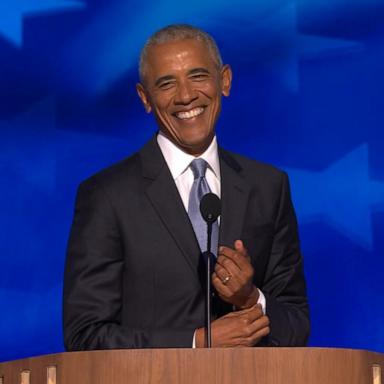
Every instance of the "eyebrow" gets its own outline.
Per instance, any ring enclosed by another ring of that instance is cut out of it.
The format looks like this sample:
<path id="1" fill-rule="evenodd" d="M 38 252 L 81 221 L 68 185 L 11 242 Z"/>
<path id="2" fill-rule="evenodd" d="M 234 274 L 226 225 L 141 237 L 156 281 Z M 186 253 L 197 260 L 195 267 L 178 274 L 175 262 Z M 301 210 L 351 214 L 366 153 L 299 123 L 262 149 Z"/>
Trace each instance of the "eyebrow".
<path id="1" fill-rule="evenodd" d="M 192 75 L 200 73 L 203 73 L 210 74 L 210 73 L 207 69 L 202 67 L 198 67 L 193 69 L 188 72 L 188 75 Z M 165 75 L 156 80 L 155 85 L 155 86 L 159 86 L 162 82 L 173 80 L 174 80 L 175 77 L 171 75 Z"/>
<path id="2" fill-rule="evenodd" d="M 195 68 L 189 71 L 188 74 L 191 75 L 198 73 L 204 73 L 208 74 L 210 73 L 206 68 L 200 67 L 202 68 Z"/>

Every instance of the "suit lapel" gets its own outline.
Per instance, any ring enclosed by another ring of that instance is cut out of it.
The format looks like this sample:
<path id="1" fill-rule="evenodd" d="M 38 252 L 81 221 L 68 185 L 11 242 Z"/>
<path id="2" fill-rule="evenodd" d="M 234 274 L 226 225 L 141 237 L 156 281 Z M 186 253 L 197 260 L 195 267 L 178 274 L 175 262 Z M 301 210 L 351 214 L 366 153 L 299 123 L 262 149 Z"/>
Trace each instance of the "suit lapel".
<path id="1" fill-rule="evenodd" d="M 250 187 L 244 180 L 240 173 L 242 169 L 238 162 L 227 152 L 220 148 L 219 150 L 221 181 L 221 191 L 222 211 L 220 227 L 220 233 L 219 244 L 233 248 L 233 244 L 235 240 L 240 239 L 250 191 Z"/>
<path id="2" fill-rule="evenodd" d="M 199 281 L 197 271 L 200 259 L 200 249 L 187 213 L 185 209 L 171 174 L 166 164 L 160 149 L 154 136 L 143 148 L 140 153 L 144 178 L 147 182 L 146 193 L 159 217 L 181 251 L 197 281 Z M 233 241 L 240 239 L 249 196 L 250 188 L 241 175 L 241 167 L 234 157 L 219 147 L 219 153 L 221 180 L 221 192 L 222 210 L 220 226 L 219 244 L 233 248 Z"/>
<path id="3" fill-rule="evenodd" d="M 199 262 L 200 250 L 191 223 L 171 174 L 166 164 L 155 137 L 140 151 L 143 170 L 143 177 L 148 180 L 146 191 L 147 195 L 159 217 L 167 229 L 181 251 L 198 282 L 197 270 Z"/>

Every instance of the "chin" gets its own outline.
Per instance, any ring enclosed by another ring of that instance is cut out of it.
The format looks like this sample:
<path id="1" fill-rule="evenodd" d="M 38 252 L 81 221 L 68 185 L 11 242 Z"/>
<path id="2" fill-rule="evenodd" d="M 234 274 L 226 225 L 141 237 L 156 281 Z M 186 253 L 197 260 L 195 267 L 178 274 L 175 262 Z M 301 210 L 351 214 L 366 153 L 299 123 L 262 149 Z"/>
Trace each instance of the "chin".
<path id="1" fill-rule="evenodd" d="M 211 142 L 211 138 L 209 137 L 204 136 L 204 140 L 183 140 L 179 142 L 179 146 L 190 153 L 203 152 L 207 149 Z"/>
<path id="2" fill-rule="evenodd" d="M 185 134 L 181 138 L 182 141 L 189 144 L 194 145 L 204 145 L 204 143 L 210 142 L 214 136 L 215 135 L 211 132 L 213 131 L 201 130 L 194 130 Z"/>

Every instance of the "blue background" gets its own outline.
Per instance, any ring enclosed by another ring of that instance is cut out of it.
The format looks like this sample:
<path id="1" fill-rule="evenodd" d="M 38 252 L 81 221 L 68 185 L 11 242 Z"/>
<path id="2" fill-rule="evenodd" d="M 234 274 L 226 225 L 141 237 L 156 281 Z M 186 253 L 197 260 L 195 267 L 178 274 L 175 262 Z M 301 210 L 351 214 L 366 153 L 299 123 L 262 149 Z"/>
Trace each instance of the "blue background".
<path id="1" fill-rule="evenodd" d="M 61 315 L 62 278 L 66 244 L 72 217 L 75 192 L 79 182 L 96 171 L 136 151 L 156 131 L 154 120 L 145 114 L 135 92 L 139 51 L 148 36 L 158 28 L 173 22 L 193 23 L 205 29 L 216 38 L 226 62 L 232 65 L 234 73 L 232 95 L 225 101 L 217 133 L 224 147 L 281 167 L 290 174 L 293 197 L 299 219 L 312 318 L 311 345 L 365 348 L 384 352 L 383 258 L 384 200 L 384 115 L 383 100 L 384 78 L 384 2 L 379 0 L 236 0 L 198 0 L 184 5 L 172 0 L 148 0 L 140 2 L 87 0 L 0 0 L 0 361 L 62 350 Z"/>

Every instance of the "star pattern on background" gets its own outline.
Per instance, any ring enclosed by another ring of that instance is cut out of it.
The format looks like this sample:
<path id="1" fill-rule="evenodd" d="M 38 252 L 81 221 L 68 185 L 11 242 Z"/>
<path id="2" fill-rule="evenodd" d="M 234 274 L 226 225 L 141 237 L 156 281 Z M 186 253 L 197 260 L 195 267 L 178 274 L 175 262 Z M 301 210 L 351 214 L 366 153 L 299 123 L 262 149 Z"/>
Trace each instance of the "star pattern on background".
<path id="1" fill-rule="evenodd" d="M 277 74 L 280 78 L 283 85 L 293 93 L 299 92 L 300 81 L 299 68 L 301 60 L 313 59 L 329 55 L 336 55 L 359 51 L 364 48 L 364 44 L 357 41 L 350 40 L 333 37 L 318 36 L 300 31 L 298 24 L 297 2 L 290 2 L 279 8 L 263 21 L 260 27 L 266 31 L 265 35 L 269 38 L 274 38 L 282 42 L 284 46 L 291 48 L 284 50 L 285 58 L 279 57 L 277 70 Z"/>
<path id="2" fill-rule="evenodd" d="M 29 0 L 14 0 L 13 2 L 9 1 L 0 1 L 0 35 L 4 36 L 4 37 L 17 47 L 21 47 L 23 40 L 23 20 L 26 16 L 44 13 L 75 9 L 81 9 L 85 6 L 83 2 L 72 0 L 37 0 L 33 1 Z"/>
<path id="3" fill-rule="evenodd" d="M 299 92 L 300 80 L 299 68 L 301 60 L 311 59 L 328 55 L 336 55 L 363 49 L 364 45 L 360 42 L 337 38 L 312 35 L 299 30 L 297 6 L 296 1 L 288 2 L 283 2 L 272 11 L 268 17 L 261 17 L 262 9 L 273 7 L 269 5 L 263 7 L 262 3 L 269 3 L 264 0 L 250 9 L 247 18 L 254 18 L 258 20 L 255 33 L 259 36 L 260 41 L 248 41 L 248 49 L 257 49 L 266 45 L 273 46 L 276 42 L 283 47 L 289 47 L 289 49 L 282 49 L 275 61 L 269 63 L 285 88 L 294 93 Z M 144 41 L 153 31 L 153 25 L 157 25 L 158 21 L 153 20 L 146 28 L 135 24 L 128 29 L 123 22 L 115 24 L 115 17 L 107 18 L 101 14 L 98 23 L 88 26 L 94 35 L 96 28 L 109 30 L 113 29 L 116 33 L 103 35 L 99 45 L 95 47 L 96 53 L 90 56 L 92 60 L 86 64 L 88 71 L 77 71 L 78 65 L 84 65 L 84 57 L 80 54 L 86 41 L 90 40 L 87 33 L 76 42 L 77 46 L 74 52 L 68 52 L 67 58 L 71 63 L 68 67 L 74 66 L 76 73 L 72 74 L 77 77 L 80 72 L 82 77 L 77 79 L 76 83 L 83 84 L 83 89 L 87 89 L 92 93 L 98 94 L 104 92 L 130 69 L 137 65 L 137 54 L 140 48 L 129 38 L 133 32 L 139 41 Z M 158 4 L 169 11 L 167 23 L 176 22 L 180 17 L 180 11 L 178 7 L 168 6 L 173 0 L 164 0 Z M 247 39 L 250 33 L 249 29 L 242 35 L 244 31 L 234 28 L 233 33 L 238 35 L 239 40 Z M 111 12 L 119 13 L 119 7 L 111 3 L 110 8 Z M 240 0 L 238 7 L 247 6 L 247 0 Z M 190 18 L 198 17 L 198 8 L 195 14 L 191 13 Z M 140 20 L 144 19 L 146 15 L 137 15 Z M 224 1 L 228 6 L 232 7 L 231 1 Z M 103 54 L 108 48 L 108 55 Z M 245 52 L 237 52 L 241 56 Z M 238 20 L 234 19 L 235 26 Z M 79 63 L 73 62 L 80 59 Z"/>
<path id="4" fill-rule="evenodd" d="M 90 152 L 99 150 L 108 155 L 120 151 L 125 154 L 124 150 L 127 146 L 126 141 L 108 135 L 87 133 L 79 131 L 69 131 L 57 129 L 56 124 L 56 99 L 52 97 L 47 97 L 34 104 L 29 108 L 18 115 L 6 121 L 0 121 L 0 130 L 2 137 L 0 144 L 0 166 L 3 165 L 8 177 L 14 176 L 21 185 L 50 193 L 56 188 L 57 168 L 58 162 L 65 160 L 68 154 L 68 148 L 74 151 L 73 156 L 81 156 L 84 145 Z M 27 195 L 26 190 L 20 189 L 16 200 L 21 203 Z M 98 157 L 90 161 L 97 163 Z M 0 209 L 3 202 L 0 198 Z"/>
<path id="5" fill-rule="evenodd" d="M 371 214 L 374 209 L 384 208 L 384 182 L 375 181 L 370 177 L 368 144 L 362 144 L 338 160 L 321 172 L 314 172 L 297 169 L 285 168 L 289 174 L 293 187 L 293 194 L 298 215 L 302 222 L 310 221 L 319 219 L 324 220 L 346 236 L 352 241 L 370 250 L 373 245 L 372 220 Z"/>

